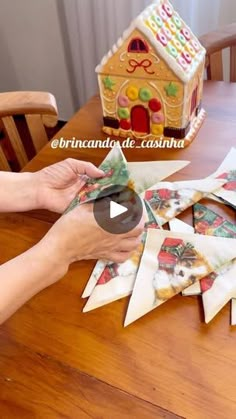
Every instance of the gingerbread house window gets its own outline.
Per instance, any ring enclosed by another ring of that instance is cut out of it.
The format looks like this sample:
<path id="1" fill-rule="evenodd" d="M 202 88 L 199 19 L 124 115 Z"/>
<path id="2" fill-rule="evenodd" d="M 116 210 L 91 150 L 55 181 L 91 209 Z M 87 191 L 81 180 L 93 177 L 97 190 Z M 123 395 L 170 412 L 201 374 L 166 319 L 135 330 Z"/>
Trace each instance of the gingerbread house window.
<path id="1" fill-rule="evenodd" d="M 130 41 L 128 48 L 128 52 L 141 53 L 147 53 L 148 51 L 148 47 L 146 43 L 146 42 L 139 38 L 135 38 Z"/>

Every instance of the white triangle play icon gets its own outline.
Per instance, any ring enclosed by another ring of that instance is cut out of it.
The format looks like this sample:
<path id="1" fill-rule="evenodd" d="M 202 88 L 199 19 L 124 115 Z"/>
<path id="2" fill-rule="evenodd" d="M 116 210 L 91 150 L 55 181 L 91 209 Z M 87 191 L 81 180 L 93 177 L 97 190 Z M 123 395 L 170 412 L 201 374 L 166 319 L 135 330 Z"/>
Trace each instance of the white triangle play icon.
<path id="1" fill-rule="evenodd" d="M 124 213 L 129 210 L 124 206 L 119 204 L 114 201 L 110 201 L 110 217 L 111 219 L 116 217 Z"/>

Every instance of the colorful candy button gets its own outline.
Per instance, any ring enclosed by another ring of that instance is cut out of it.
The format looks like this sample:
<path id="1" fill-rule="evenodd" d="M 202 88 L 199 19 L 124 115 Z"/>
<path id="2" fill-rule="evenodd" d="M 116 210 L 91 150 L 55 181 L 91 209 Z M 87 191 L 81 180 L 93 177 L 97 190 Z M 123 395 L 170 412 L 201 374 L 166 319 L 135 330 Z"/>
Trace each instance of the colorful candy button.
<path id="1" fill-rule="evenodd" d="M 124 119 L 123 118 L 120 122 L 120 128 L 121 128 L 125 130 L 129 130 L 131 128 L 131 124 L 130 120 Z"/>
<path id="2" fill-rule="evenodd" d="M 140 88 L 139 93 L 139 97 L 142 101 L 146 102 L 150 100 L 152 95 L 150 90 L 147 88 Z"/>
<path id="3" fill-rule="evenodd" d="M 169 44 L 166 48 L 169 54 L 172 55 L 175 59 L 178 55 L 178 52 L 176 48 L 171 44 Z"/>
<path id="4" fill-rule="evenodd" d="M 186 40 L 183 34 L 179 32 L 178 32 L 176 36 L 179 42 L 184 46 L 186 44 Z"/>
<path id="5" fill-rule="evenodd" d="M 152 134 L 159 136 L 163 134 L 164 128 L 162 124 L 152 124 L 151 129 Z"/>
<path id="6" fill-rule="evenodd" d="M 173 42 L 174 45 L 177 50 L 178 51 L 182 51 L 183 47 L 179 41 L 177 40 L 179 39 L 174 38 L 172 42 Z"/>
<path id="7" fill-rule="evenodd" d="M 159 9 L 159 14 L 163 21 L 167 21 L 168 20 L 168 16 L 164 9 L 161 7 Z"/>
<path id="8" fill-rule="evenodd" d="M 136 86 L 130 85 L 126 90 L 126 94 L 128 98 L 132 101 L 136 100 L 138 97 L 138 88 Z"/>
<path id="9" fill-rule="evenodd" d="M 191 35 L 188 29 L 187 28 L 183 28 L 181 31 L 182 35 L 183 34 L 187 41 L 189 41 L 191 39 Z"/>
<path id="10" fill-rule="evenodd" d="M 182 56 L 186 61 L 189 65 L 192 61 L 191 55 L 186 51 L 183 51 Z"/>
<path id="11" fill-rule="evenodd" d="M 166 37 L 163 33 L 159 33 L 158 35 L 157 33 L 157 38 L 161 43 L 164 47 L 165 46 L 168 44 L 168 41 Z"/>
<path id="12" fill-rule="evenodd" d="M 160 16 L 156 15 L 157 16 L 153 16 L 153 18 L 155 21 L 158 27 L 161 28 L 163 26 L 163 22 Z"/>
<path id="13" fill-rule="evenodd" d="M 171 40 L 172 38 L 172 34 L 170 30 L 166 27 L 163 27 L 163 30 L 164 34 L 168 40 Z"/>
<path id="14" fill-rule="evenodd" d="M 183 68 L 181 69 L 187 70 L 188 66 L 188 65 L 184 58 L 181 56 L 180 58 L 179 56 L 177 60 L 178 64 Z"/>
<path id="15" fill-rule="evenodd" d="M 154 33 L 156 33 L 158 30 L 157 24 L 155 22 L 150 16 L 147 21 L 148 26 L 149 26 Z"/>
<path id="16" fill-rule="evenodd" d="M 163 6 L 162 6 L 165 12 L 168 16 L 169 17 L 171 17 L 173 13 L 173 9 L 170 4 L 163 4 Z"/>
<path id="17" fill-rule="evenodd" d="M 129 100 L 127 96 L 125 95 L 120 94 L 118 97 L 118 102 L 119 106 L 123 107 L 127 107 L 129 104 Z"/>
<path id="18" fill-rule="evenodd" d="M 191 43 L 193 47 L 195 50 L 196 51 L 198 52 L 200 50 L 200 46 L 198 42 L 194 40 L 192 40 Z"/>
<path id="19" fill-rule="evenodd" d="M 186 46 L 186 48 L 188 52 L 191 56 L 195 56 L 195 51 L 191 44 L 188 43 Z"/>
<path id="20" fill-rule="evenodd" d="M 159 112 L 157 111 L 161 110 L 162 106 L 160 101 L 158 99 L 154 98 L 151 98 L 153 99 L 149 100 L 149 104 L 148 105 L 151 111 L 155 112 Z"/>
<path id="21" fill-rule="evenodd" d="M 174 16 L 173 14 L 172 20 L 177 28 L 178 29 L 180 29 L 182 25 L 180 18 L 175 14 Z"/>
<path id="22" fill-rule="evenodd" d="M 154 124 L 160 124 L 164 122 L 164 116 L 163 114 L 159 112 L 156 112 L 152 114 L 151 119 Z"/>
<path id="23" fill-rule="evenodd" d="M 167 24 L 167 26 L 172 33 L 173 34 L 175 34 L 177 30 L 176 26 L 174 24 L 170 19 Z"/>
<path id="24" fill-rule="evenodd" d="M 127 108 L 118 108 L 118 115 L 120 119 L 125 119 L 129 118 L 130 114 L 129 109 Z"/>

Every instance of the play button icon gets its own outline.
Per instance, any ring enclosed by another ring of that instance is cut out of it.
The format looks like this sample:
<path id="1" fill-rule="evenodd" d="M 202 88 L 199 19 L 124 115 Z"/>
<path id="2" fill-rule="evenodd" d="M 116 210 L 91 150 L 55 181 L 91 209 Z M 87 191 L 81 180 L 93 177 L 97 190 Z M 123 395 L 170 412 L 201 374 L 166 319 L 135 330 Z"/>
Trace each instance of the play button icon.
<path id="1" fill-rule="evenodd" d="M 128 210 L 129 209 L 124 206 L 119 204 L 114 201 L 110 201 L 110 217 L 111 219 L 116 217 L 128 211 Z"/>
<path id="2" fill-rule="evenodd" d="M 101 228 L 113 234 L 123 234 L 135 228 L 141 220 L 143 212 L 143 204 L 141 199 L 137 193 L 127 186 L 121 185 L 113 185 L 100 192 L 95 201 L 93 210 L 96 221 Z"/>

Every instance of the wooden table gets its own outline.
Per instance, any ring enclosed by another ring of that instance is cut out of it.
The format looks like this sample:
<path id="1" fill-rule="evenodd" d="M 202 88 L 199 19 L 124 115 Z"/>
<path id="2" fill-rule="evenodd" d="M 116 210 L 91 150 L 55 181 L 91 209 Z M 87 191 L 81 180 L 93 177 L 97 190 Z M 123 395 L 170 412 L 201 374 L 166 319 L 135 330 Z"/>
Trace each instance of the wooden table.
<path id="1" fill-rule="evenodd" d="M 125 329 L 122 325 L 129 299 L 118 301 L 86 314 L 81 313 L 84 302 L 80 297 L 95 262 L 78 262 L 71 266 L 69 273 L 61 281 L 37 295 L 0 328 L 0 418 L 99 418 L 174 418 L 178 417 L 197 418 L 236 418 L 236 328 L 229 327 L 229 309 L 228 305 L 209 325 L 204 324 L 200 299 L 196 297 L 183 298 L 179 295 Z M 204 103 L 208 116 L 197 138 L 189 148 L 182 150 L 125 150 L 127 160 L 189 159 L 192 163 L 179 173 L 172 175 L 171 179 L 191 179 L 204 177 L 215 170 L 232 146 L 236 144 L 236 85 L 212 82 L 205 84 Z M 0 264 L 29 248 L 43 236 L 57 217 L 44 211 L 35 211 L 27 214 L 4 215 L 0 216 Z M 99 99 L 95 97 L 75 115 L 59 133 L 57 137 L 72 138 L 106 138 L 100 133 L 101 109 Z M 70 156 L 99 164 L 108 150 L 51 149 L 49 144 L 25 168 L 33 171 Z M 227 208 L 225 214 L 228 219 L 235 222 L 235 213 Z M 190 211 L 183 215 L 190 220 Z"/>

